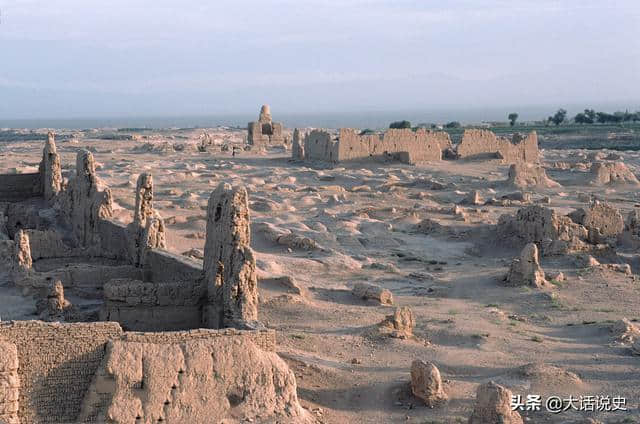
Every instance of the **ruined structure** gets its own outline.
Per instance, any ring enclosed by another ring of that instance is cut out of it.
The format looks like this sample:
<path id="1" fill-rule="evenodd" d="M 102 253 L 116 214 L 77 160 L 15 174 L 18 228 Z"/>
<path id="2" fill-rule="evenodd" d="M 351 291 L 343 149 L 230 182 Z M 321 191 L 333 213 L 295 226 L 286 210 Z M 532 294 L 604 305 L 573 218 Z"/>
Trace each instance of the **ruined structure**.
<path id="1" fill-rule="evenodd" d="M 62 178 L 60 160 L 56 147 L 53 133 L 49 132 L 47 136 L 47 140 L 43 152 L 43 156 L 39 171 L 41 176 L 42 181 L 44 198 L 48 202 L 52 202 L 61 190 L 62 186 Z"/>
<path id="2" fill-rule="evenodd" d="M 464 131 L 461 143 L 457 147 L 457 153 L 459 157 L 463 159 L 492 158 L 500 159 L 506 163 L 528 162 L 533 163 L 537 162 L 539 158 L 537 135 L 535 130 L 525 137 L 517 133 L 513 135 L 511 139 L 503 137 L 496 136 L 492 131 L 479 129 L 468 129 Z"/>
<path id="3" fill-rule="evenodd" d="M 149 248 L 166 248 L 165 231 L 164 222 L 157 212 L 153 209 L 153 180 L 150 174 L 144 173 L 139 175 L 136 187 L 136 196 L 133 222 L 129 227 L 129 232 L 131 235 L 131 244 L 132 260 L 135 265 L 140 265 L 144 263 L 144 256 Z"/>
<path id="4" fill-rule="evenodd" d="M 257 279 L 255 258 L 250 243 L 249 211 L 247 191 L 244 187 L 233 187 L 223 183 L 217 187 L 209 199 L 207 221 L 207 234 L 204 253 L 204 268 L 209 308 L 205 312 L 207 323 L 212 327 L 235 324 L 242 327 L 257 320 Z"/>
<path id="5" fill-rule="evenodd" d="M 272 121 L 270 109 L 269 105 L 263 105 L 259 115 L 258 121 L 249 122 L 248 127 L 248 134 L 247 141 L 249 145 L 260 147 L 285 143 L 285 139 L 283 133 L 283 125 L 280 123 Z"/>
<path id="6" fill-rule="evenodd" d="M 245 188 L 221 184 L 212 194 L 209 204 L 204 264 L 166 251 L 165 223 L 153 207 L 153 177 L 146 173 L 138 177 L 132 221 L 126 225 L 112 219 L 112 193 L 97 177 L 93 155 L 85 150 L 78 151 L 75 170 L 64 180 L 59 159 L 52 135 L 45 145 L 39 172 L 17 181 L 12 175 L 0 175 L 0 264 L 10 271 L 10 280 L 38 299 L 37 306 L 43 320 L 71 323 L 32 321 L 0 322 L 0 421 L 11 423 L 110 422 L 182 422 L 207 423 L 241 416 L 250 420 L 276 418 L 279 422 L 306 423 L 308 417 L 297 401 L 295 377 L 275 352 L 275 332 L 258 329 L 256 264 L 250 245 L 248 197 Z M 65 299 L 65 292 L 79 298 L 93 299 L 91 304 L 77 307 Z M 3 187 L 20 181 L 29 184 L 25 190 L 5 191 Z"/>
<path id="7" fill-rule="evenodd" d="M 353 160 L 373 159 L 378 160 L 395 160 L 412 164 L 425 161 L 441 160 L 445 149 L 451 148 L 451 141 L 448 134 L 442 131 L 433 131 L 420 128 L 415 131 L 408 129 L 390 129 L 382 134 L 360 134 L 356 129 L 342 128 L 335 140 L 328 132 L 315 130 L 306 136 L 304 142 L 304 156 L 306 160 L 336 163 Z"/>
<path id="8" fill-rule="evenodd" d="M 528 243 L 523 249 L 519 257 L 514 259 L 512 263 L 508 274 L 505 279 L 508 284 L 514 286 L 531 286 L 540 288 L 547 284 L 544 272 L 540 266 L 538 249 L 535 243 Z"/>
<path id="9" fill-rule="evenodd" d="M 588 232 L 586 228 L 574 222 L 567 216 L 558 215 L 553 209 L 536 205 L 520 208 L 515 216 L 506 214 L 500 217 L 497 228 L 499 238 L 509 240 L 521 245 L 529 243 L 535 243 L 541 247 L 543 255 L 563 254 L 571 250 L 579 250 L 588 236 Z"/>
<path id="10" fill-rule="evenodd" d="M 635 175 L 628 168 L 623 162 L 595 162 L 591 164 L 590 173 L 590 184 L 597 186 L 621 184 L 639 185 L 640 183 Z"/>
<path id="11" fill-rule="evenodd" d="M 570 252 L 587 251 L 600 245 L 607 245 L 612 246 L 619 242 L 634 245 L 636 226 L 633 213 L 628 219 L 626 225 L 618 209 L 607 203 L 594 202 L 585 208 L 580 208 L 567 215 L 560 215 L 551 209 L 540 206 L 529 206 L 519 209 L 515 216 L 505 214 L 500 217 L 497 228 L 498 234 L 501 239 L 513 242 L 517 245 L 523 245 L 529 243 L 536 243 L 544 256 L 563 254 Z"/>
<path id="12" fill-rule="evenodd" d="M 543 167 L 537 164 L 518 162 L 510 166 L 508 173 L 507 185 L 511 185 L 520 188 L 532 187 L 545 188 L 553 188 L 560 187 L 560 184 L 554 181 L 548 177 Z"/>
<path id="13" fill-rule="evenodd" d="M 295 128 L 293 133 L 292 150 L 292 159 L 297 161 L 304 160 L 305 156 L 304 147 L 304 139 L 306 138 L 306 134 L 301 133 L 299 129 Z"/>
<path id="14" fill-rule="evenodd" d="M 640 210 L 634 209 L 628 214 L 624 224 L 624 228 L 623 232 L 619 234 L 617 238 L 617 242 L 622 245 L 635 248 L 640 247 Z"/>
<path id="15" fill-rule="evenodd" d="M 587 208 L 581 208 L 567 215 L 576 223 L 582 225 L 588 230 L 588 240 L 592 243 L 602 243 L 606 242 L 608 238 L 615 238 L 622 233 L 625 228 L 624 220 L 618 209 L 607 203 L 594 202 Z"/>
<path id="16" fill-rule="evenodd" d="M 275 331 L 200 330 L 153 333 L 124 332 L 117 323 L 109 322 L 65 324 L 36 321 L 0 322 L 0 382 L 9 382 L 0 386 L 0 402 L 5 399 L 5 416 L 0 412 L 0 419 L 18 423 L 108 422 L 129 423 L 137 420 L 148 423 L 160 421 L 206 423 L 230 418 L 239 412 L 250 419 L 260 417 L 275 417 L 289 423 L 307 422 L 307 415 L 297 401 L 295 378 L 284 362 L 275 353 Z"/>

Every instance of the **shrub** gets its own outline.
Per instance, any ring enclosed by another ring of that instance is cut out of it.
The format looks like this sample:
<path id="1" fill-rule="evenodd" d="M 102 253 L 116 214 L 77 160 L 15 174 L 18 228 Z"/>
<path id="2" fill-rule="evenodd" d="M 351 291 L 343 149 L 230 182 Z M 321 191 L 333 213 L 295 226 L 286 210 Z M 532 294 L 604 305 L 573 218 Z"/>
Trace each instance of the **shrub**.
<path id="1" fill-rule="evenodd" d="M 394 129 L 407 129 L 411 128 L 411 124 L 410 121 L 404 120 L 400 121 L 398 121 L 392 122 L 389 126 L 389 128 Z"/>

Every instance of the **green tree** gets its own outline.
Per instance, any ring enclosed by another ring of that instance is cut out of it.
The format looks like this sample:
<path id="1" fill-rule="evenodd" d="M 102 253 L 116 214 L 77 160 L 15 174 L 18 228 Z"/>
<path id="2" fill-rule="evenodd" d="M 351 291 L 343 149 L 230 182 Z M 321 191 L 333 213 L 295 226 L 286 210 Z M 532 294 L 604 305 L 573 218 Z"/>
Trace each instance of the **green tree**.
<path id="1" fill-rule="evenodd" d="M 549 121 L 553 122 L 556 126 L 560 125 L 563 121 L 564 123 L 567 113 L 566 109 L 560 108 L 553 116 L 549 117 Z"/>
<path id="2" fill-rule="evenodd" d="M 574 121 L 579 124 L 586 124 L 587 122 L 587 118 L 585 114 L 583 113 L 579 113 L 574 117 Z"/>
<path id="3" fill-rule="evenodd" d="M 396 121 L 390 124 L 389 128 L 394 129 L 409 129 L 412 127 L 410 121 L 404 120 L 400 121 Z"/>
<path id="4" fill-rule="evenodd" d="M 452 121 L 445 124 L 446 129 L 447 128 L 460 128 L 461 126 L 460 122 L 456 121 Z"/>
<path id="5" fill-rule="evenodd" d="M 508 115 L 508 118 L 512 127 L 514 126 L 519 116 L 518 113 L 513 112 Z"/>

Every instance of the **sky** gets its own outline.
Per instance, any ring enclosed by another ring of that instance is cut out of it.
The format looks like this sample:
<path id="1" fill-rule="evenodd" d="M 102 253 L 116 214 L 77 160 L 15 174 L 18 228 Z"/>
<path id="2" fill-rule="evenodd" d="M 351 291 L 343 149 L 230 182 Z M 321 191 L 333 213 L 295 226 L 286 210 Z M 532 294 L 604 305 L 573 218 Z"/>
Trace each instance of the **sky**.
<path id="1" fill-rule="evenodd" d="M 640 109 L 640 0 L 510 0 L 262 0 L 112 0 L 99 2 L 82 0 L 0 0 L 0 119 L 257 114 L 261 104 L 270 103 L 275 119 L 278 114 L 413 110 L 494 110 L 499 113 L 548 105 L 550 114 L 559 107 L 579 110 L 584 107 Z"/>

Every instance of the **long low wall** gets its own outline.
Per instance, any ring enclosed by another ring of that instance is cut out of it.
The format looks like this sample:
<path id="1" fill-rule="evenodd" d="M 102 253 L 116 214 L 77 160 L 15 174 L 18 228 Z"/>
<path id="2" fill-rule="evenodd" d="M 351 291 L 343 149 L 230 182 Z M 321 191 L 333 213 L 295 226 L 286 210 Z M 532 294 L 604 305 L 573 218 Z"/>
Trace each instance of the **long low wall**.
<path id="1" fill-rule="evenodd" d="M 123 260 L 130 260 L 130 256 L 129 236 L 127 230 L 127 226 L 121 223 L 108 219 L 98 219 L 98 229 L 100 236 L 101 246 L 102 252 L 106 257 Z"/>
<path id="2" fill-rule="evenodd" d="M 539 155 L 537 136 L 535 130 L 525 137 L 515 133 L 511 139 L 497 136 L 491 131 L 478 129 L 468 129 L 464 131 L 461 143 L 457 146 L 457 152 L 460 158 L 466 159 L 483 158 L 491 157 L 500 159 L 507 163 L 526 162 L 532 163 L 538 161 Z"/>
<path id="3" fill-rule="evenodd" d="M 163 249 L 150 249 L 146 255 L 144 267 L 144 280 L 147 281 L 157 282 L 196 281 L 201 279 L 203 275 L 203 266 L 201 262 L 189 259 L 183 256 L 175 254 Z"/>
<path id="4" fill-rule="evenodd" d="M 17 202 L 27 200 L 34 197 L 43 197 L 43 187 L 40 173 L 28 173 L 23 174 L 0 174 L 0 201 L 9 202 Z"/>
<path id="5" fill-rule="evenodd" d="M 131 332 L 124 332 L 117 323 L 109 322 L 63 324 L 37 321 L 0 322 L 0 346 L 8 346 L 15 345 L 17 349 L 19 388 L 17 415 L 23 424 L 60 423 L 72 423 L 76 422 L 97 370 L 105 355 L 106 344 L 110 340 L 122 340 L 132 342 L 164 344 L 176 344 L 190 340 L 228 338 L 232 341 L 236 338 L 248 340 L 265 351 L 275 352 L 276 340 L 275 330 L 253 331 L 196 329 L 189 331 L 153 333 Z M 9 398 L 16 392 L 15 387 L 0 385 L 0 398 Z M 101 418 L 94 415 L 84 422 L 95 422 Z M 13 372 L 13 366 L 4 365 Z M 10 358 L 13 365 L 16 360 Z"/>
<path id="6" fill-rule="evenodd" d="M 396 160 L 407 163 L 415 163 L 425 161 L 441 161 L 444 150 L 452 147 L 449 135 L 443 131 L 433 131 L 421 128 L 416 130 L 408 129 L 390 129 L 381 134 L 362 134 L 356 129 L 344 128 L 339 131 L 337 139 L 325 131 L 314 130 L 305 137 L 304 144 L 304 155 L 307 160 L 335 163 L 356 160 Z"/>
<path id="7" fill-rule="evenodd" d="M 432 131 L 420 128 L 416 130 L 408 129 L 390 129 L 381 134 L 360 135 L 355 129 L 341 129 L 339 133 L 338 156 L 338 162 L 365 158 L 384 159 L 390 157 L 404 162 L 413 163 L 423 161 L 441 160 L 443 150 L 451 146 L 451 141 L 448 134 L 442 131 Z"/>
<path id="8" fill-rule="evenodd" d="M 101 321 L 114 321 L 120 323 L 125 330 L 142 331 L 171 331 L 198 328 L 202 326 L 202 309 L 206 299 L 206 288 L 200 282 L 192 281 L 158 283 L 127 279 L 115 279 L 106 283 L 104 287 L 104 304 L 101 310 L 100 317 Z"/>

